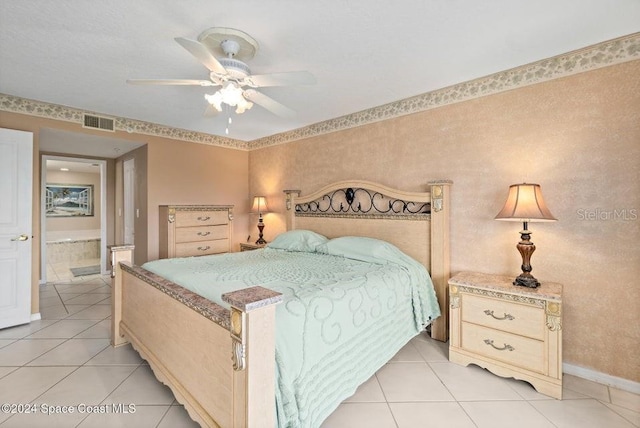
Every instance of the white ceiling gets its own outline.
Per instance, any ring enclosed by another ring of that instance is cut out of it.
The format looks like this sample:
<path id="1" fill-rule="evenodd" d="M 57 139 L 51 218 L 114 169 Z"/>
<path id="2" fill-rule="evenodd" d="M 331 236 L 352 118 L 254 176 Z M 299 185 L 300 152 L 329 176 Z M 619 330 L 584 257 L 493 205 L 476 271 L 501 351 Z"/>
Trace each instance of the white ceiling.
<path id="1" fill-rule="evenodd" d="M 4 0 L 0 2 L 0 93 L 79 108 L 99 113 L 145 121 L 217 135 L 225 136 L 226 117 L 204 118 L 206 87 L 132 86 L 125 83 L 128 78 L 206 79 L 209 71 L 173 40 L 176 36 L 196 39 L 200 32 L 212 26 L 236 28 L 249 33 L 261 46 L 255 57 L 248 62 L 254 74 L 306 70 L 318 78 L 315 86 L 261 88 L 262 92 L 299 112 L 295 119 L 281 119 L 258 106 L 234 118 L 229 137 L 249 141 L 381 105 L 546 58 L 640 31 L 640 0 L 405 0 L 398 2 L 383 0 L 316 1 L 214 0 L 63 0 Z"/>
<path id="2" fill-rule="evenodd" d="M 65 172 L 72 173 L 81 173 L 100 174 L 100 168 L 99 164 L 96 164 L 79 161 L 47 160 L 46 163 L 46 167 L 47 171 L 60 171 Z M 62 169 L 66 169 L 65 171 Z"/>

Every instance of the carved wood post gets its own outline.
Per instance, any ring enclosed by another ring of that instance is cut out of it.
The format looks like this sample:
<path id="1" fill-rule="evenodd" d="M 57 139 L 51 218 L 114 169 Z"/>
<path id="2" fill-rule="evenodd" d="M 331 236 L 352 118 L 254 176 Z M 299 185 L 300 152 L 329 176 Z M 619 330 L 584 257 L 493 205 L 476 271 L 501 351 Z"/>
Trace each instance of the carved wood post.
<path id="1" fill-rule="evenodd" d="M 111 308 L 112 312 L 111 321 L 111 345 L 115 347 L 128 343 L 124 338 L 120 331 L 120 322 L 122 318 L 122 273 L 120 263 L 123 262 L 131 264 L 133 259 L 134 245 L 125 245 L 123 246 L 110 246 L 112 271 L 111 272 L 112 279 Z"/>
<path id="2" fill-rule="evenodd" d="M 440 341 L 447 341 L 449 334 L 449 314 L 448 281 L 450 277 L 450 250 L 449 246 L 450 238 L 450 225 L 449 221 L 450 215 L 450 191 L 451 181 L 429 181 L 431 197 L 431 260 L 430 273 L 436 292 L 442 315 L 431 324 L 431 337 Z"/>
<path id="3" fill-rule="evenodd" d="M 254 428 L 271 427 L 275 422 L 275 323 L 276 305 L 283 299 L 281 294 L 259 286 L 223 294 L 222 299 L 231 305 L 230 333 L 232 341 L 232 356 L 234 371 L 233 411 L 234 426 Z"/>
<path id="4" fill-rule="evenodd" d="M 285 206 L 286 228 L 287 231 L 295 229 L 295 211 L 296 197 L 300 196 L 301 190 L 284 190 L 283 193 L 285 193 Z"/>

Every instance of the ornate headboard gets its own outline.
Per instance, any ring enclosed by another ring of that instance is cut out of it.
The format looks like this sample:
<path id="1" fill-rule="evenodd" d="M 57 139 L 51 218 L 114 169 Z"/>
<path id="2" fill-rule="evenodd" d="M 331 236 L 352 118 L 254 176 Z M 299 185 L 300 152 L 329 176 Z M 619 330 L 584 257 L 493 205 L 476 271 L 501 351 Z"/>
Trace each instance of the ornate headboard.
<path id="1" fill-rule="evenodd" d="M 428 192 L 409 192 L 397 190 L 378 184 L 366 181 L 344 181 L 332 184 L 308 195 L 302 196 L 300 190 L 285 190 L 287 230 L 298 229 L 310 229 L 331 238 L 350 235 L 372 237 L 390 242 L 421 263 L 428 269 L 431 275 L 442 314 L 432 325 L 431 330 L 432 337 L 445 342 L 448 338 L 448 281 L 450 276 L 449 245 L 450 186 L 452 181 L 436 181 L 428 183 Z"/>

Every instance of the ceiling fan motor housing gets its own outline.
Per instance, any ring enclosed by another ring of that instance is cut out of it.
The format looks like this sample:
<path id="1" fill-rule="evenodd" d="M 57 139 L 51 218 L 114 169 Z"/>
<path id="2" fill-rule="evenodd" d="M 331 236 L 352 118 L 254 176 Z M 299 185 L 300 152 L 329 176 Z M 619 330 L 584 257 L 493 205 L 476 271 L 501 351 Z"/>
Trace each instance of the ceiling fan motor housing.
<path id="1" fill-rule="evenodd" d="M 240 47 L 240 45 L 237 41 L 229 39 L 224 39 L 220 44 L 220 45 L 222 49 L 228 57 L 232 57 L 236 56 L 239 51 Z"/>
<path id="2" fill-rule="evenodd" d="M 229 75 L 236 79 L 243 79 L 250 75 L 251 73 L 250 69 L 247 64 L 241 61 L 234 58 L 220 58 L 218 60 L 222 66 L 226 69 Z"/>

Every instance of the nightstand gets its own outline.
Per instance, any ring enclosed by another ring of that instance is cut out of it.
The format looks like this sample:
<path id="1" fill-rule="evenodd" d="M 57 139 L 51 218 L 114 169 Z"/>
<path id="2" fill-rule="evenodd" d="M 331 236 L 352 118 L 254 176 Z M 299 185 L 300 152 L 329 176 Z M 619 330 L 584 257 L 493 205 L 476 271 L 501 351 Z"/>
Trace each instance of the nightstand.
<path id="1" fill-rule="evenodd" d="M 263 248 L 267 245 L 265 244 L 245 243 L 240 243 L 240 251 L 249 251 L 257 249 Z"/>
<path id="2" fill-rule="evenodd" d="M 562 399 L 562 284 L 544 282 L 537 288 L 514 286 L 512 277 L 468 272 L 462 272 L 449 280 L 450 302 L 450 341 L 449 360 L 462 365 L 475 364 L 503 377 L 511 377 L 529 382 L 538 392 L 558 399 Z"/>

